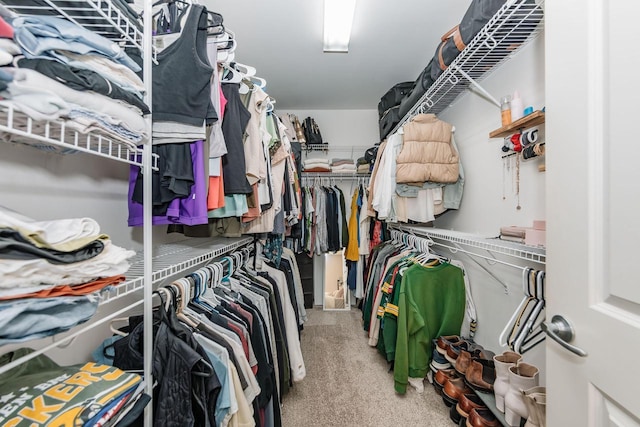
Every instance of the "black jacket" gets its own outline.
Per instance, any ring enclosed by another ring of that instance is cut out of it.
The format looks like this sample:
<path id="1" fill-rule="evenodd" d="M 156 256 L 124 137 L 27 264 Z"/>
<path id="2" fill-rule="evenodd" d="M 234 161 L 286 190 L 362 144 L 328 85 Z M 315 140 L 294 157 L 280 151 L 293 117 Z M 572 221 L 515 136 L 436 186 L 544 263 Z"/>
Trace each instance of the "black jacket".
<path id="1" fill-rule="evenodd" d="M 172 310 L 168 314 L 162 308 L 154 313 L 154 341 L 153 370 L 154 382 L 153 411 L 154 427 L 204 427 L 215 426 L 215 405 L 221 386 L 203 349 L 198 345 L 190 331 L 179 322 Z M 143 323 L 139 322 L 126 337 L 114 344 L 115 351 L 114 366 L 124 370 L 143 370 Z"/>

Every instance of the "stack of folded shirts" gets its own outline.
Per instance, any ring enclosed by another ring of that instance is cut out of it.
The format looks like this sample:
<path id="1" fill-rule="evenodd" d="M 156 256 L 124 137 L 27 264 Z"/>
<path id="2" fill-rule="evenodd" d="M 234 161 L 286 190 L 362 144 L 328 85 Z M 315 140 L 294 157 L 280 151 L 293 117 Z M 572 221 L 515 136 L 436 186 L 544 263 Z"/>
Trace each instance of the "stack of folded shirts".
<path id="1" fill-rule="evenodd" d="M 141 70 L 140 66 L 116 43 L 71 22 L 57 17 L 32 15 L 13 18 L 9 23 L 0 19 L 0 64 L 13 65 L 3 68 L 0 74 L 1 105 L 9 106 L 38 121 L 63 119 L 68 128 L 84 133 L 92 132 L 97 130 L 111 138 L 134 148 L 149 137 L 143 115 L 151 112 L 143 100 L 144 85 L 136 73 Z M 5 26 L 13 30 L 13 38 L 4 30 Z M 10 63 L 5 62 L 10 57 Z"/>
<path id="2" fill-rule="evenodd" d="M 371 168 L 370 169 L 370 164 L 366 159 L 365 157 L 359 157 L 356 162 L 357 168 L 357 172 L 360 173 L 369 173 Z"/>
<path id="3" fill-rule="evenodd" d="M 357 173 L 369 173 L 370 171 L 370 166 L 367 162 L 366 164 L 361 164 L 357 166 Z"/>
<path id="4" fill-rule="evenodd" d="M 99 300 L 99 293 L 125 280 L 124 273 L 131 267 L 127 260 L 133 256 L 135 252 L 123 249 L 113 244 L 107 235 L 100 233 L 100 228 L 95 220 L 88 218 L 68 219 L 48 221 L 35 221 L 0 206 L 0 345 L 50 336 L 67 330 L 90 319 L 95 313 Z"/>
<path id="5" fill-rule="evenodd" d="M 331 172 L 331 167 L 328 159 L 320 158 L 310 158 L 303 161 L 304 172 Z"/>
<path id="6" fill-rule="evenodd" d="M 533 227 L 524 227 L 516 226 L 500 227 L 500 239 L 502 240 L 520 243 L 530 246 L 545 247 L 546 243 L 546 222 L 537 220 L 533 222 Z"/>
<path id="7" fill-rule="evenodd" d="M 356 173 L 357 169 L 353 160 L 351 159 L 332 159 L 331 166 L 331 171 L 339 173 Z"/>
<path id="8" fill-rule="evenodd" d="M 114 367 L 92 363 L 70 366 L 60 366 L 46 356 L 40 355 L 0 375 L 0 401 L 3 405 L 3 409 L 0 413 L 0 425 L 24 426 L 22 425 L 69 425 L 96 426 L 115 425 L 126 420 L 136 419 L 151 399 L 144 392 L 144 383 L 140 375 L 123 371 Z M 28 355 L 33 350 L 27 349 L 19 349 L 0 356 L 0 367 Z"/>
<path id="9" fill-rule="evenodd" d="M 526 230 L 524 227 L 510 226 L 500 227 L 500 239 L 503 240 L 515 242 L 524 244 L 526 235 Z"/>

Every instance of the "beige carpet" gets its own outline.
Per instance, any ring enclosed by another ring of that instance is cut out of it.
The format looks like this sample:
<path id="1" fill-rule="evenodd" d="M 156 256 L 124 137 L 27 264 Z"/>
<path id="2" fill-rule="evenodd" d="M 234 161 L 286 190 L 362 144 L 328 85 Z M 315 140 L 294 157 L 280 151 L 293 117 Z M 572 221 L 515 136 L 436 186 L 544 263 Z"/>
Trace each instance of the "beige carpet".
<path id="1" fill-rule="evenodd" d="M 320 309 L 308 310 L 309 318 L 301 335 L 301 343 L 307 374 L 303 381 L 295 384 L 289 394 L 284 397 L 282 415 L 284 427 L 331 426 L 383 426 L 396 427 L 429 426 L 454 426 L 448 415 L 448 409 L 426 379 L 423 394 L 418 394 L 410 385 L 405 396 L 397 394 L 394 390 L 393 372 L 389 372 L 386 362 L 376 349 L 368 346 L 361 324 L 361 311 L 354 308 L 349 312 L 324 312 Z"/>

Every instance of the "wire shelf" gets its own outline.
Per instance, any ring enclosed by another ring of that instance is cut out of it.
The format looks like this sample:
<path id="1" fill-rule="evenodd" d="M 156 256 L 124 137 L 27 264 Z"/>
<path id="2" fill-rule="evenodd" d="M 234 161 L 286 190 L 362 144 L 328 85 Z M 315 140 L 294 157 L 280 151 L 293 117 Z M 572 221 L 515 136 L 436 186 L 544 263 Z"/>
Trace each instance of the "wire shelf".
<path id="1" fill-rule="evenodd" d="M 156 248 L 156 254 L 153 258 L 153 281 L 154 285 L 159 283 L 163 280 L 213 260 L 240 247 L 247 245 L 254 240 L 250 237 L 242 237 L 240 238 L 219 238 L 195 245 L 185 243 L 167 244 Z M 68 342 L 85 333 L 113 319 L 124 315 L 133 308 L 142 305 L 143 301 L 142 297 L 123 308 L 95 321 L 91 321 L 71 331 L 52 338 L 53 342 L 25 356 L 0 367 L 0 374 Z M 143 253 L 138 253 L 131 262 L 132 266 L 127 274 L 127 280 L 110 292 L 103 293 L 99 303 L 100 307 L 142 290 L 144 286 L 144 268 Z"/>
<path id="2" fill-rule="evenodd" d="M 329 150 L 329 145 L 326 143 L 322 144 L 302 144 L 302 151 L 305 152 L 328 152 Z"/>
<path id="3" fill-rule="evenodd" d="M 156 284 L 167 278 L 201 265 L 253 241 L 249 236 L 241 238 L 219 238 L 195 244 L 181 243 L 166 244 L 155 248 L 155 253 L 153 257 L 153 269 L 152 282 Z M 103 294 L 101 298 L 101 304 L 106 303 L 130 294 L 142 289 L 144 285 L 144 254 L 140 251 L 130 262 L 131 266 L 127 274 L 127 281 L 117 286 L 112 292 Z"/>
<path id="4" fill-rule="evenodd" d="M 175 275 L 211 261 L 221 256 L 254 241 L 251 237 L 241 237 L 239 238 L 218 238 L 199 243 L 184 242 L 164 245 L 154 248 L 155 254 L 153 257 L 153 271 L 152 278 L 154 285 Z M 133 264 L 129 271 L 129 276 L 137 276 L 142 277 L 144 274 L 144 263 L 141 261 Z"/>
<path id="5" fill-rule="evenodd" d="M 141 49 L 143 45 L 143 35 L 142 24 L 136 21 L 134 16 L 129 16 L 108 0 L 1 0 L 3 4 L 16 13 L 28 15 L 51 15 L 64 18 L 102 36 L 124 45 Z"/>
<path id="6" fill-rule="evenodd" d="M 414 235 L 427 237 L 433 239 L 437 239 L 488 251 L 494 253 L 537 263 L 542 264 L 546 264 L 546 253 L 545 249 L 511 242 L 507 242 L 467 233 L 429 227 L 413 226 L 401 224 L 393 224 L 389 227 Z"/>
<path id="7" fill-rule="evenodd" d="M 537 3 L 530 0 L 508 0 L 480 31 L 459 55 L 428 89 L 420 99 L 392 130 L 390 134 L 394 133 L 405 123 L 419 113 L 429 113 L 438 114 L 450 106 L 471 84 L 465 74 L 477 82 L 486 77 L 512 56 L 520 49 L 539 34 L 543 27 L 543 2 Z"/>
<path id="8" fill-rule="evenodd" d="M 115 160 L 138 166 L 142 166 L 141 160 L 142 150 L 130 144 L 116 140 L 99 132 L 94 131 L 86 134 L 70 128 L 63 120 L 47 121 L 37 121 L 23 113 L 14 109 L 12 105 L 5 105 L 0 108 L 0 140 L 9 143 L 19 143 L 62 154 L 72 154 L 81 152 Z M 157 169 L 158 156 L 153 154 L 152 168 Z"/>
<path id="9" fill-rule="evenodd" d="M 301 179 L 326 178 L 368 178 L 372 175 L 369 173 L 351 173 L 317 172 L 301 172 Z"/>

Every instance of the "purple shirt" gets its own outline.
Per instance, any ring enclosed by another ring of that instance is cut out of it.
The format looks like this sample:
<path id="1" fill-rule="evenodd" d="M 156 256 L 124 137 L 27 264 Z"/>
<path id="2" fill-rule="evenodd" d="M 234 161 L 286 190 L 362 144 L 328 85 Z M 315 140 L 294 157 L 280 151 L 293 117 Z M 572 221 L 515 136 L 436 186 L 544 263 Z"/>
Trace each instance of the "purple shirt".
<path id="1" fill-rule="evenodd" d="M 204 157 L 204 145 L 202 140 L 190 144 L 191 152 L 193 163 L 193 173 L 195 182 L 191 189 L 190 195 L 186 198 L 175 199 L 170 203 L 165 216 L 153 216 L 153 225 L 181 224 L 188 225 L 208 224 L 207 207 L 207 189 L 205 180 Z M 143 205 L 132 200 L 132 195 L 139 169 L 137 166 L 131 166 L 130 170 L 128 200 L 129 210 L 128 226 L 143 226 Z"/>

